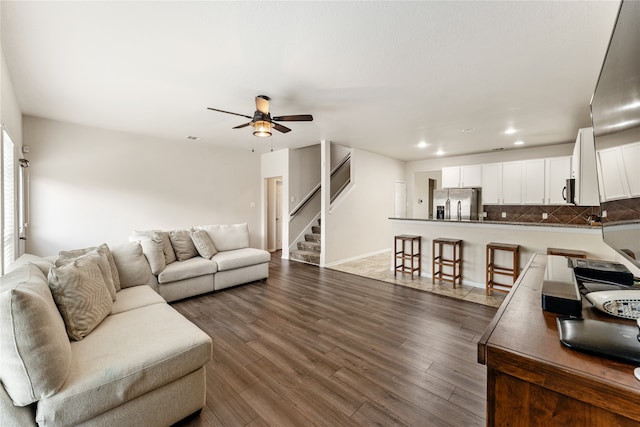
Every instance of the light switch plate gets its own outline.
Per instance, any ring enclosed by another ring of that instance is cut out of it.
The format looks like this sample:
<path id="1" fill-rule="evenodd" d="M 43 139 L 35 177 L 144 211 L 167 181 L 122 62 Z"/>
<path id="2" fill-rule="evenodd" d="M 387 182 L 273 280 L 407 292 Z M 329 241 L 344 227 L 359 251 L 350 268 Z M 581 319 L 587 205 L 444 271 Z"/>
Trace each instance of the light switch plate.
<path id="1" fill-rule="evenodd" d="M 506 218 L 507 217 L 507 213 L 506 212 L 502 212 L 502 218 Z"/>
<path id="2" fill-rule="evenodd" d="M 542 213 L 542 219 L 548 219 L 548 214 L 546 213 Z"/>

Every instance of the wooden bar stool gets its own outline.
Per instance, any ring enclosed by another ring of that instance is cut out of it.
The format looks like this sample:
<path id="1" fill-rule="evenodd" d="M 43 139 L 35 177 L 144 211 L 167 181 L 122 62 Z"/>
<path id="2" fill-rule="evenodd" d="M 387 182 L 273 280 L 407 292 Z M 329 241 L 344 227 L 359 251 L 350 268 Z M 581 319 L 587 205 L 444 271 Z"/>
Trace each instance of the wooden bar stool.
<path id="1" fill-rule="evenodd" d="M 564 257 L 576 258 L 587 259 L 587 254 L 585 251 L 579 250 L 555 248 L 547 248 L 547 255 L 566 256 Z"/>
<path id="2" fill-rule="evenodd" d="M 432 284 L 434 284 L 437 277 L 441 281 L 449 282 L 453 284 L 453 288 L 456 288 L 456 283 L 462 285 L 462 240 L 445 238 L 438 238 L 433 240 L 432 245 Z M 444 258 L 443 253 L 443 246 L 452 246 L 452 255 L 451 259 Z M 452 269 L 452 273 L 447 273 L 443 272 L 443 267 L 448 267 Z M 436 254 L 436 244 L 438 248 L 438 252 Z M 436 265 L 438 269 L 436 272 Z"/>
<path id="3" fill-rule="evenodd" d="M 493 242 L 486 245 L 486 296 L 492 290 L 503 292 L 509 292 L 510 289 L 516 281 L 519 274 L 519 245 L 513 244 L 497 243 Z M 495 259 L 495 251 L 504 251 L 511 252 L 513 256 L 512 268 L 496 266 L 494 261 Z M 494 276 L 495 274 L 509 276 L 513 279 L 511 284 L 495 283 Z M 504 289 L 496 288 L 495 285 L 503 287 L 509 289 Z"/>
<path id="4" fill-rule="evenodd" d="M 397 276 L 397 272 L 406 273 L 412 274 L 411 275 L 412 280 L 416 271 L 419 277 L 421 273 L 421 236 L 407 235 L 396 235 L 394 241 L 394 252 L 395 256 L 394 267 L 394 277 Z M 410 246 L 409 250 L 407 250 L 406 246 L 407 242 Z M 417 242 L 417 252 L 415 246 L 415 242 Z"/>

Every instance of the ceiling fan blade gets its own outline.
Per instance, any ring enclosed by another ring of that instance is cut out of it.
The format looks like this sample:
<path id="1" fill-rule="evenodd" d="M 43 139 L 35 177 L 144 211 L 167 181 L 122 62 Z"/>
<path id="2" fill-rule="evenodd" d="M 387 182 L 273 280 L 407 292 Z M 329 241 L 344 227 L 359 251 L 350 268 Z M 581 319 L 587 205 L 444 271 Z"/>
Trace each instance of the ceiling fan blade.
<path id="1" fill-rule="evenodd" d="M 270 99 L 268 96 L 264 95 L 259 95 L 255 97 L 256 109 L 262 113 L 264 114 L 268 114 L 269 112 L 269 103 Z"/>
<path id="2" fill-rule="evenodd" d="M 272 124 L 273 128 L 283 133 L 286 133 L 291 131 L 291 129 L 277 123 L 273 123 L 272 121 Z"/>
<path id="3" fill-rule="evenodd" d="M 230 114 L 239 116 L 247 118 L 252 119 L 252 117 L 247 115 L 235 113 L 218 109 L 207 107 L 207 109 L 214 111 Z"/>
<path id="4" fill-rule="evenodd" d="M 272 120 L 277 121 L 312 121 L 314 116 L 307 114 L 304 115 L 289 115 L 273 117 Z"/>
<path id="5" fill-rule="evenodd" d="M 231 129 L 237 129 L 246 127 L 250 125 L 252 123 L 250 122 L 248 123 L 242 124 L 234 127 Z"/>

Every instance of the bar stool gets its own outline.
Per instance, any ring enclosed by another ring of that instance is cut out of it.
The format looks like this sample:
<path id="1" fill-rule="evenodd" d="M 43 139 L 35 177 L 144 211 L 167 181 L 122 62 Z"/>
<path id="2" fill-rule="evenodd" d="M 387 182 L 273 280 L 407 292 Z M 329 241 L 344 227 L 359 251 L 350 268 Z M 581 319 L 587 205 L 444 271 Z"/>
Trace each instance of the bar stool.
<path id="1" fill-rule="evenodd" d="M 508 292 L 516 281 L 519 274 L 519 245 L 515 244 L 508 244 L 491 242 L 486 245 L 486 296 L 492 290 L 503 292 Z M 512 267 L 501 267 L 495 265 L 495 251 L 502 251 L 511 252 L 513 256 Z M 496 274 L 500 275 L 511 276 L 512 280 L 512 284 L 503 284 L 495 282 L 494 277 Z M 495 288 L 496 285 L 510 289 Z"/>
<path id="2" fill-rule="evenodd" d="M 462 240 L 445 238 L 438 238 L 433 240 L 432 245 L 432 284 L 434 284 L 436 278 L 442 281 L 453 283 L 453 288 L 456 288 L 456 283 L 462 285 Z M 443 257 L 443 246 L 452 246 L 452 259 L 447 259 Z M 452 270 L 451 274 L 443 272 L 443 267 L 450 267 Z M 436 244 L 439 250 L 436 255 Z M 438 269 L 436 272 L 436 265 Z"/>
<path id="3" fill-rule="evenodd" d="M 411 278 L 414 279 L 414 272 L 417 272 L 419 277 L 421 273 L 421 236 L 409 235 L 396 235 L 394 241 L 394 252 L 395 256 L 394 267 L 394 278 L 398 272 L 411 274 Z M 405 249 L 407 242 L 410 246 L 410 250 Z M 417 242 L 417 252 L 414 244 L 414 243 Z"/>
<path id="4" fill-rule="evenodd" d="M 587 259 L 587 252 L 580 250 L 572 250 L 557 248 L 547 248 L 547 255 L 566 256 L 564 257 L 576 258 Z"/>

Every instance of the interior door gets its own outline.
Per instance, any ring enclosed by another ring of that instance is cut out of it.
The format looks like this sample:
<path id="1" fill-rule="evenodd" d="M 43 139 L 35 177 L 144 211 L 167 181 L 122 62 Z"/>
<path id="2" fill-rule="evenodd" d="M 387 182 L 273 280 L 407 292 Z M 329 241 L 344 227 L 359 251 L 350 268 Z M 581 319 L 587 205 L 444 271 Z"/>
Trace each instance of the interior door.
<path id="1" fill-rule="evenodd" d="M 282 181 L 278 180 L 276 182 L 276 210 L 275 214 L 276 228 L 276 250 L 282 250 Z"/>

